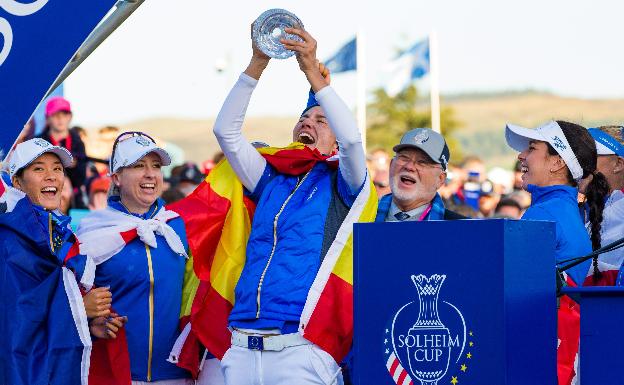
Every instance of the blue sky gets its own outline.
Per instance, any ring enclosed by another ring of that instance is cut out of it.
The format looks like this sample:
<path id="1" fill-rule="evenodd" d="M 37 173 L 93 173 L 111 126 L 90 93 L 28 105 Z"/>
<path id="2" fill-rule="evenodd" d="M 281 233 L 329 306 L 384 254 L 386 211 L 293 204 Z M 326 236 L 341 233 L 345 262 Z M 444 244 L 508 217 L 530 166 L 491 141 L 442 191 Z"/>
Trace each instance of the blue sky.
<path id="1" fill-rule="evenodd" d="M 285 8 L 298 15 L 308 30 L 318 41 L 318 57 L 327 58 L 360 28 L 365 31 L 367 84 L 371 88 L 380 85 L 383 68 L 396 50 L 427 36 L 432 29 L 438 33 L 441 93 L 453 93 L 531 88 L 550 91 L 561 95 L 594 98 L 624 97 L 624 53 L 622 49 L 624 1 L 541 0 L 511 1 L 411 0 L 355 1 L 269 1 L 147 0 L 66 82 L 66 94 L 74 105 L 75 123 L 90 126 L 121 123 L 143 118 L 168 116 L 190 118 L 204 118 L 216 115 L 229 89 L 250 59 L 249 25 L 258 15 L 268 8 Z M 249 115 L 294 115 L 300 112 L 307 99 L 307 83 L 295 59 L 272 60 L 255 93 L 248 111 Z M 350 106 L 355 104 L 355 74 L 348 73 L 335 76 L 332 83 Z M 221 73 L 216 73 L 215 62 L 227 57 L 228 67 Z"/>

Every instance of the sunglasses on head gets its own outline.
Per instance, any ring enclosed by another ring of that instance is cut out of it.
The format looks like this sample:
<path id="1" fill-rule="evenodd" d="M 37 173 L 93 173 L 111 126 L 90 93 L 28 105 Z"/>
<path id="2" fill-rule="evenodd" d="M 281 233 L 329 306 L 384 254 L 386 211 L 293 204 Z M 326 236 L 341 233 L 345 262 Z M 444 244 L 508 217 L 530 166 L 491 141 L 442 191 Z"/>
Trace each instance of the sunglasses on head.
<path id="1" fill-rule="evenodd" d="M 136 137 L 144 137 L 148 139 L 155 144 L 155 140 L 150 136 L 142 132 L 136 131 L 131 131 L 129 132 L 125 132 L 119 135 L 115 140 L 113 145 L 111 157 L 109 161 L 109 171 L 112 173 L 114 162 L 114 158 L 118 144 L 128 139 Z"/>

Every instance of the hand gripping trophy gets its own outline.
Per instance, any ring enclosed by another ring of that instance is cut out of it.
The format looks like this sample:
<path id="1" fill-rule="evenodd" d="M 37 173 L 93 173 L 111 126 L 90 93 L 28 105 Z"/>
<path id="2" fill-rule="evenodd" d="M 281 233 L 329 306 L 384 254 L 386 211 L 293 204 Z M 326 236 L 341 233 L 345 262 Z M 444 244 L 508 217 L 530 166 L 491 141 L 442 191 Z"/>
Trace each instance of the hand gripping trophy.
<path id="1" fill-rule="evenodd" d="M 281 59 L 285 59 L 290 57 L 296 53 L 284 47 L 280 40 L 281 39 L 295 40 L 300 42 L 304 41 L 299 36 L 285 32 L 285 28 L 289 28 L 304 29 L 303 23 L 297 16 L 283 9 L 271 9 L 262 13 L 255 21 L 252 28 L 252 38 L 256 45 L 263 53 L 272 58 Z"/>

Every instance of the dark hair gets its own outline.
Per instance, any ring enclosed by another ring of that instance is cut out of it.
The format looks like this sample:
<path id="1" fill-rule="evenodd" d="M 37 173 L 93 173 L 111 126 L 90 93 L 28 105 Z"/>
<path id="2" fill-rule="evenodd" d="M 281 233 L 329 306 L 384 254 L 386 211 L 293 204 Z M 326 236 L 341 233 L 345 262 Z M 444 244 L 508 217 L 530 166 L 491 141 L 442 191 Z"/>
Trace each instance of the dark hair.
<path id="1" fill-rule="evenodd" d="M 520 204 L 515 199 L 509 198 L 502 198 L 496 206 L 495 211 L 495 213 L 499 211 L 501 207 L 507 207 L 505 206 L 517 208 L 521 213 L 523 209 Z"/>
<path id="2" fill-rule="evenodd" d="M 601 247 L 601 230 L 603 218 L 603 212 L 605 205 L 605 199 L 609 193 L 609 186 L 605 177 L 602 173 L 596 171 L 597 167 L 597 152 L 595 142 L 585 127 L 572 123 L 564 121 L 557 121 L 573 151 L 583 171 L 582 179 L 594 175 L 586 190 L 585 195 L 587 204 L 589 208 L 590 236 L 592 244 L 592 249 L 595 250 Z M 600 275 L 598 268 L 598 257 L 596 256 L 593 261 L 594 272 L 594 279 Z M 571 186 L 577 186 L 577 184 L 568 168 L 568 180 Z M 552 155 L 558 155 L 557 151 L 548 143 L 548 152 Z"/>

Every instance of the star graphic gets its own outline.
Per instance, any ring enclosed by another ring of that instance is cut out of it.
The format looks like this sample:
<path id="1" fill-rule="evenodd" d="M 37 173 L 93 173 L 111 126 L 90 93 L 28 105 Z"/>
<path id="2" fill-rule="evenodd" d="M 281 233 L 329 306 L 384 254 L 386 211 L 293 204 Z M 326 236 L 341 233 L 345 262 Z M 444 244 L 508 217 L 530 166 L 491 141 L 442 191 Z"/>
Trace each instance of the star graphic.
<path id="1" fill-rule="evenodd" d="M 466 372 L 466 371 L 468 367 L 464 364 L 462 364 L 460 369 L 462 372 Z"/>
<path id="2" fill-rule="evenodd" d="M 459 382 L 457 378 L 458 377 L 453 376 L 451 379 L 451 384 L 455 385 Z"/>
<path id="3" fill-rule="evenodd" d="M 473 336 L 473 332 L 471 331 L 469 331 L 469 335 L 472 336 Z"/>
<path id="4" fill-rule="evenodd" d="M 385 333 L 388 334 L 389 333 L 389 329 L 385 329 Z"/>
<path id="5" fill-rule="evenodd" d="M 474 344 L 475 343 L 471 341 L 470 343 L 469 341 L 469 345 L 471 348 Z"/>
<path id="6" fill-rule="evenodd" d="M 466 357 L 469 359 L 473 358 L 472 357 L 472 355 L 469 351 L 469 353 L 467 353 Z"/>
<path id="7" fill-rule="evenodd" d="M 389 352 L 390 354 L 389 349 L 385 349 L 385 354 L 389 354 Z"/>
<path id="8" fill-rule="evenodd" d="M 388 343 L 388 339 L 384 339 L 384 344 L 387 344 Z M 471 346 L 472 346 L 472 345 L 471 344 Z"/>

